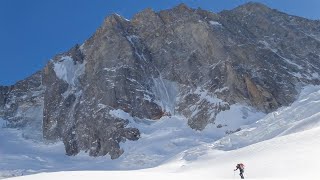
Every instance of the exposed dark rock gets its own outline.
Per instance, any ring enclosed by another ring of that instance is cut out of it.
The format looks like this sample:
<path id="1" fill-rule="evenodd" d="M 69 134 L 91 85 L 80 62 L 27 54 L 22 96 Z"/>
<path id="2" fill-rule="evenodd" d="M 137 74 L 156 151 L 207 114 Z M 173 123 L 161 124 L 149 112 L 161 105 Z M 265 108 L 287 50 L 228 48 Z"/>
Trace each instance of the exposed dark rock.
<path id="1" fill-rule="evenodd" d="M 101 27 L 83 44 L 53 58 L 42 71 L 10 87 L 0 87 L 0 116 L 9 121 L 10 127 L 22 127 L 32 122 L 33 118 L 43 121 L 43 137 L 47 140 L 63 140 L 67 155 L 75 155 L 83 150 L 94 156 L 110 155 L 112 159 L 118 158 L 123 152 L 118 143 L 128 140 L 138 140 L 140 136 L 139 129 L 131 127 L 128 121 L 114 112 L 127 113 L 135 119 L 147 119 L 158 120 L 162 117 L 178 114 L 186 117 L 191 128 L 202 131 L 209 123 L 214 123 L 217 115 L 222 111 L 229 110 L 231 105 L 237 103 L 247 104 L 265 112 L 270 112 L 293 102 L 301 87 L 307 84 L 319 84 L 320 64 L 320 22 L 285 14 L 258 3 L 249 3 L 232 10 L 213 13 L 200 9 L 192 9 L 182 4 L 172 9 L 156 12 L 151 9 L 147 9 L 137 14 L 129 21 L 115 14 L 107 17 Z M 36 117 L 29 117 L 29 110 L 35 108 L 39 112 Z M 241 129 L 226 131 L 232 133 Z M 225 125 L 219 124 L 218 128 Z"/>

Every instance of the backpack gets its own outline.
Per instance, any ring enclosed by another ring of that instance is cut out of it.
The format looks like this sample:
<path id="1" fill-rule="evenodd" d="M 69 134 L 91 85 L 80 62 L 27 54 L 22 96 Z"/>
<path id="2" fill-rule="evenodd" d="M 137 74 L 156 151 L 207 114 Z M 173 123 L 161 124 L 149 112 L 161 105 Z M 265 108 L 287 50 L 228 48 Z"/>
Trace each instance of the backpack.
<path id="1" fill-rule="evenodd" d="M 245 167 L 244 164 L 240 163 L 241 164 L 238 164 L 240 169 L 244 170 Z"/>

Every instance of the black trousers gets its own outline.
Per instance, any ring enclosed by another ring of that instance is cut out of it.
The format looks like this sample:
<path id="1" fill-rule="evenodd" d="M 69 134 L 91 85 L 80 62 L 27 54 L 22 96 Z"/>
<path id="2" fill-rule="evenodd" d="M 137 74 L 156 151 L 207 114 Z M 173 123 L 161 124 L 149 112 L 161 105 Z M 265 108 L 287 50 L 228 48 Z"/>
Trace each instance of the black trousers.
<path id="1" fill-rule="evenodd" d="M 239 174 L 242 180 L 243 178 L 244 180 L 243 172 L 244 174 L 244 170 L 240 170 L 240 174 Z"/>

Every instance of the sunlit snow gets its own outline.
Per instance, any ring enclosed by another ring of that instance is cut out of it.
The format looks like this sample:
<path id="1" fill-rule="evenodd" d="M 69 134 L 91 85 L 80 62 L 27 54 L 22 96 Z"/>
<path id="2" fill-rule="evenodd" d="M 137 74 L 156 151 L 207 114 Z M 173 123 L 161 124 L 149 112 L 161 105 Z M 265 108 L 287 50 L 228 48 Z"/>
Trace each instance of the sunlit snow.
<path id="1" fill-rule="evenodd" d="M 69 84 L 71 85 L 75 85 L 77 78 L 78 77 L 82 74 L 84 73 L 85 67 L 85 63 L 80 64 L 79 62 L 75 62 L 70 56 L 62 56 L 60 60 L 54 63 L 54 70 L 58 78 L 63 80 Z"/>
<path id="2" fill-rule="evenodd" d="M 129 141 L 120 144 L 125 153 L 119 159 L 111 160 L 106 157 L 90 157 L 84 151 L 76 156 L 65 156 L 62 142 L 51 144 L 36 142 L 23 138 L 21 130 L 5 128 L 0 128 L 0 177 L 6 177 L 33 174 L 43 172 L 59 172 L 52 174 L 41 174 L 22 177 L 22 179 L 83 179 L 94 178 L 99 179 L 122 178 L 130 178 L 135 177 L 139 178 L 168 179 L 230 179 L 234 177 L 233 170 L 236 163 L 241 162 L 246 164 L 245 176 L 249 178 L 264 179 L 316 179 L 320 176 L 316 173 L 320 164 L 317 157 L 320 150 L 320 112 L 320 86 L 308 86 L 302 90 L 297 100 L 290 106 L 281 108 L 275 112 L 265 115 L 247 107 L 237 104 L 231 106 L 230 110 L 222 113 L 217 116 L 216 124 L 210 124 L 202 131 L 192 130 L 187 124 L 187 120 L 181 116 L 165 117 L 157 121 L 153 121 L 133 118 L 122 110 L 114 110 L 109 113 L 114 116 L 129 120 L 129 127 L 139 127 L 142 137 L 137 141 Z M 224 134 L 227 129 L 242 128 L 238 132 L 228 135 Z M 5 126 L 5 121 L 1 120 L 0 125 Z M 217 128 L 218 123 L 222 123 L 223 127 Z M 59 171 L 78 171 L 76 172 L 61 172 Z M 234 178 L 239 178 L 237 173 Z"/>

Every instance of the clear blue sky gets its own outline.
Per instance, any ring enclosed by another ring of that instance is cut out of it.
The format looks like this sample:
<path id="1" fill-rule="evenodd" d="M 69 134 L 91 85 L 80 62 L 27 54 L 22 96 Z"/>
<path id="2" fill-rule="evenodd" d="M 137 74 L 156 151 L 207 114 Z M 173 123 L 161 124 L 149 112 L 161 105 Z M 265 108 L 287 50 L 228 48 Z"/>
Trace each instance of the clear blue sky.
<path id="1" fill-rule="evenodd" d="M 150 6 L 155 10 L 167 9 L 183 2 L 192 7 L 198 7 L 215 12 L 218 12 L 224 9 L 230 9 L 249 1 L 245 0 L 0 0 L 0 85 L 10 85 L 29 76 L 38 70 L 42 69 L 49 59 L 58 53 L 66 51 L 77 43 L 80 44 L 85 40 L 90 37 L 101 24 L 104 18 L 112 13 L 117 13 L 129 19 L 136 13 Z M 320 19 L 320 0 L 254 0 L 263 3 L 271 7 L 291 14 L 313 19 Z"/>

